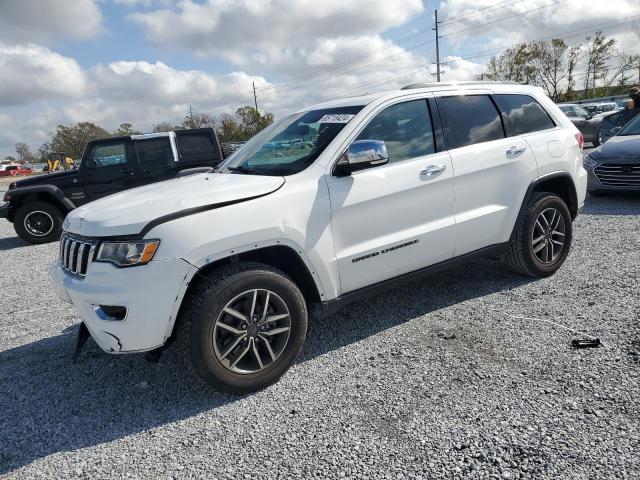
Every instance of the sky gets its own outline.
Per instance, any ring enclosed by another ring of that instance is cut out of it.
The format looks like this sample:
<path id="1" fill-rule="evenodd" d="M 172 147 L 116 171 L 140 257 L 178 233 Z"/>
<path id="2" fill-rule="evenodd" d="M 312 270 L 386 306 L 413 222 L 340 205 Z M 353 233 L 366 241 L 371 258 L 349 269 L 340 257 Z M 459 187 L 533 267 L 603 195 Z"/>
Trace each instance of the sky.
<path id="1" fill-rule="evenodd" d="M 26 142 L 34 151 L 49 138 L 57 125 L 90 120 L 112 131 L 125 121 L 142 131 L 150 131 L 157 122 L 180 123 L 189 110 L 216 115 L 231 113 L 243 105 L 253 105 L 253 86 L 255 82 L 259 110 L 279 116 L 321 101 L 396 88 L 412 83 L 434 80 L 435 66 L 434 8 L 439 10 L 442 80 L 472 80 L 484 70 L 490 56 L 519 42 L 560 37 L 572 44 L 599 29 L 617 38 L 621 50 L 637 49 L 638 40 L 631 27 L 640 25 L 640 0 L 379 0 L 0 0 L 0 158 L 15 154 L 15 142 Z"/>

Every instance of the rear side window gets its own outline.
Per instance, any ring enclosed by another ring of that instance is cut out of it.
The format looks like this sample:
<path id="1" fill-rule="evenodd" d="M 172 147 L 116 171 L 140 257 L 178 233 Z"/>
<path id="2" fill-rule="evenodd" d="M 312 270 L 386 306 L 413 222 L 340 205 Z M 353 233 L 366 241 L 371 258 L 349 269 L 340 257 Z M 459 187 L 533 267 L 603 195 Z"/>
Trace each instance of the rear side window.
<path id="1" fill-rule="evenodd" d="M 359 135 L 357 140 L 383 140 L 386 145 L 390 162 L 395 162 L 430 154 L 435 152 L 433 132 L 428 108 L 426 100 L 416 100 L 390 106 L 383 110 L 375 116 Z"/>
<path id="2" fill-rule="evenodd" d="M 166 165 L 173 161 L 173 154 L 170 142 L 168 137 L 162 137 L 136 141 L 135 145 L 138 161 L 140 163 L 150 163 Z"/>
<path id="3" fill-rule="evenodd" d="M 212 139 L 210 134 L 206 133 L 193 133 L 195 134 L 182 135 L 178 136 L 177 139 L 178 150 L 181 157 L 204 156 L 210 156 L 214 155 L 217 156 L 217 148 Z"/>
<path id="4" fill-rule="evenodd" d="M 443 125 L 446 147 L 452 149 L 489 141 L 500 139 L 505 137 L 501 119 L 498 112 L 489 96 L 485 95 L 471 95 L 467 96 L 457 96 L 436 98 Z"/>
<path id="5" fill-rule="evenodd" d="M 501 112 L 506 128 L 510 135 L 520 135 L 550 129 L 556 126 L 550 117 L 540 104 L 531 96 L 525 95 L 498 94 L 494 96 L 497 105 Z"/>

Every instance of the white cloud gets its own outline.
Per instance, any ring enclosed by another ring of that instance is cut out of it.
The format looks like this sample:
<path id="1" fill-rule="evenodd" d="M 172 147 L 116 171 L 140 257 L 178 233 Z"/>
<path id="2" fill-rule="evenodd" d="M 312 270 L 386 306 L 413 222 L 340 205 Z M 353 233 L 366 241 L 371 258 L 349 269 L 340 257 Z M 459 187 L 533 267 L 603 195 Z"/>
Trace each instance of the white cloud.
<path id="1" fill-rule="evenodd" d="M 588 7 L 584 0 L 567 0 L 557 3 L 546 0 L 530 0 L 495 7 L 497 3 L 493 0 L 447 0 L 438 7 L 442 18 L 446 20 L 440 31 L 445 38 L 457 46 L 468 44 L 469 39 L 481 40 L 483 47 L 489 49 L 509 47 L 518 42 L 555 37 L 566 38 L 567 43 L 579 42 L 587 35 L 592 34 L 600 28 L 612 33 L 630 31 L 631 24 L 615 25 L 640 14 L 640 3 L 636 0 L 613 0 L 588 2 Z M 446 18 L 459 21 L 447 25 Z M 483 9 L 488 9 L 481 13 L 473 13 Z M 446 36 L 467 29 L 468 31 Z"/>
<path id="2" fill-rule="evenodd" d="M 102 24 L 103 18 L 101 12 L 94 0 L 32 0 L 5 0 L 0 2 L 0 38 L 13 43 L 30 42 L 42 42 L 48 40 L 61 38 L 82 39 L 92 38 L 104 31 Z"/>
<path id="3" fill-rule="evenodd" d="M 175 9 L 165 8 L 142 13 L 133 13 L 129 18 L 143 27 L 149 39 L 156 44 L 168 47 L 181 47 L 202 55 L 223 57 L 238 63 L 251 51 L 267 51 L 275 48 L 296 51 L 304 49 L 321 39 L 344 35 L 347 31 L 351 35 L 373 34 L 404 23 L 423 9 L 421 0 L 324 0 L 320 3 L 315 0 L 209 0 L 202 4 L 187 0 L 181 0 Z"/>
<path id="4" fill-rule="evenodd" d="M 23 45 L 8 45 L 0 43 L 0 106 L 27 104 L 38 100 L 56 98 L 76 98 L 82 96 L 85 92 L 85 74 L 75 60 L 61 55 L 41 46 L 31 44 Z"/>

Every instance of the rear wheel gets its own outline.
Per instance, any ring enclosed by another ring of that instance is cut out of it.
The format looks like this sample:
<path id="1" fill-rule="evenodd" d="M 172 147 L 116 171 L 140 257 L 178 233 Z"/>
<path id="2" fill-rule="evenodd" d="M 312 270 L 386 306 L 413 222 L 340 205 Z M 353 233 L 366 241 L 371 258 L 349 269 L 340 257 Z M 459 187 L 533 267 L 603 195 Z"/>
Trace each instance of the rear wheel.
<path id="1" fill-rule="evenodd" d="M 234 393 L 246 393 L 261 389 L 277 381 L 295 361 L 303 345 L 307 327 L 307 312 L 305 300 L 297 286 L 282 272 L 263 264 L 249 262 L 226 265 L 208 274 L 186 300 L 188 304 L 181 319 L 183 323 L 181 334 L 187 336 L 181 341 L 188 344 L 192 363 L 195 369 L 205 381 L 217 389 Z"/>
<path id="2" fill-rule="evenodd" d="M 535 277 L 546 277 L 552 275 L 564 262 L 570 249 L 572 238 L 572 222 L 570 213 L 564 201 L 556 195 L 548 192 L 536 192 L 530 198 L 518 217 L 505 259 L 508 267 L 520 274 Z"/>
<path id="3" fill-rule="evenodd" d="M 24 204 L 18 208 L 13 221 L 15 231 L 21 238 L 30 243 L 35 244 L 49 243 L 59 239 L 62 229 L 62 224 L 64 217 L 61 211 L 55 206 L 47 202 L 35 201 Z"/>

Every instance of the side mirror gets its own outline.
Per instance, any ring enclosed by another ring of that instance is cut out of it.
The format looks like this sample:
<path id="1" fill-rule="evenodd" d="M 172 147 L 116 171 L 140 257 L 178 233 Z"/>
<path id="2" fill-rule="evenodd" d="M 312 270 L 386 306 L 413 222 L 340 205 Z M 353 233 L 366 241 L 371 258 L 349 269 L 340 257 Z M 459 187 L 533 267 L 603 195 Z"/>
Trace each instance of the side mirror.
<path id="1" fill-rule="evenodd" d="M 616 126 L 618 127 L 614 127 L 610 132 L 610 135 L 613 136 L 617 134 L 623 128 L 619 126 Z"/>
<path id="2" fill-rule="evenodd" d="M 336 165 L 334 173 L 339 176 L 346 176 L 351 174 L 352 172 L 388 163 L 389 158 L 384 141 L 376 140 L 357 140 L 352 143 L 338 161 Z"/>

